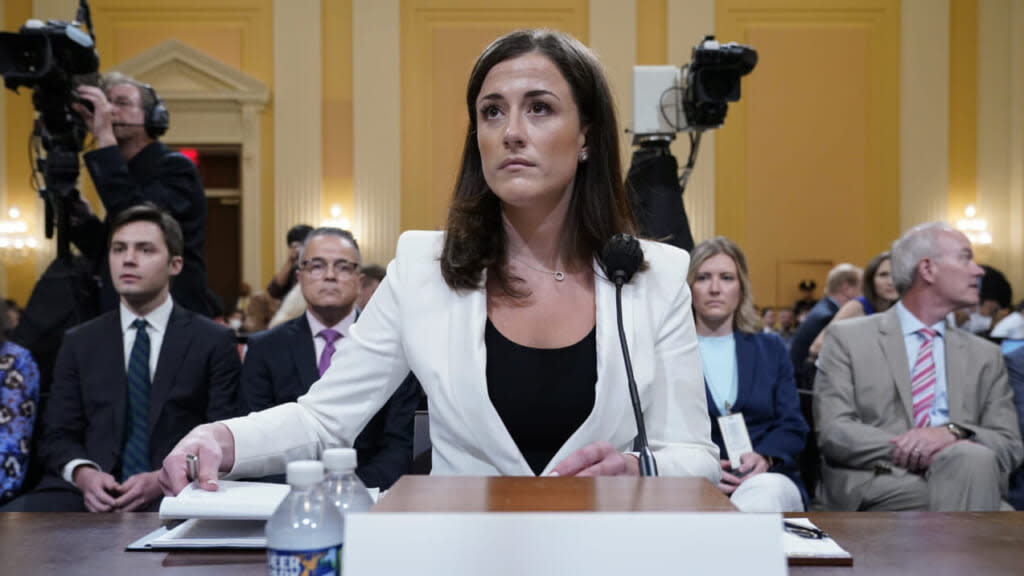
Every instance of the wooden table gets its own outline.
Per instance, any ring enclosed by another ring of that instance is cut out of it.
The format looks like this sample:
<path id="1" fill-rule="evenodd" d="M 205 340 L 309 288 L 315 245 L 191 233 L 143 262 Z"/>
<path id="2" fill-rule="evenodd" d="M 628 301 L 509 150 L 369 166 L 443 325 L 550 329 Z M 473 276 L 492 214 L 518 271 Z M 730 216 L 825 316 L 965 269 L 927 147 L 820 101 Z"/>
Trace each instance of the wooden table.
<path id="1" fill-rule="evenodd" d="M 387 512 L 484 512 L 547 511 L 592 511 L 609 512 L 632 511 L 736 511 L 730 500 L 704 478 L 667 478 L 647 479 L 628 477 L 570 478 L 502 477 L 435 477 L 403 476 L 372 511 Z"/>
<path id="2" fill-rule="evenodd" d="M 791 575 L 857 576 L 862 575 L 933 576 L 952 575 L 983 576 L 1024 573 L 1024 512 L 982 513 L 841 513 L 815 512 L 806 515 L 854 555 L 854 567 L 791 567 Z M 265 575 L 264 552 L 124 552 L 125 546 L 159 526 L 156 514 L 60 514 L 0 513 L 0 565 L 4 574 L 29 575 L 58 573 L 160 576 L 201 575 Z M 695 510 L 728 511 L 732 505 L 704 480 L 663 478 L 653 482 L 628 478 L 574 479 L 493 478 L 489 479 L 407 477 L 373 510 L 489 510 L 493 511 L 556 510 Z"/>

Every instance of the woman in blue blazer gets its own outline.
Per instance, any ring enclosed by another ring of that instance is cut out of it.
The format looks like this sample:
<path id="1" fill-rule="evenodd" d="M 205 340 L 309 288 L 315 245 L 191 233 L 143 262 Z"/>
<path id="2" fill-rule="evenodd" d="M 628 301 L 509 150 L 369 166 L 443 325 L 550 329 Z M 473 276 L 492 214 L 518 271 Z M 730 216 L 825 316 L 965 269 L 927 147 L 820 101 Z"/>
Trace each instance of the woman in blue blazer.
<path id="1" fill-rule="evenodd" d="M 809 429 L 801 414 L 792 366 L 784 344 L 777 335 L 760 332 L 758 318 L 754 308 L 746 258 L 738 245 L 724 237 L 716 237 L 701 243 L 692 252 L 688 276 L 701 355 L 713 439 L 721 451 L 722 478 L 718 486 L 740 510 L 760 512 L 803 511 L 807 496 L 798 473 L 798 457 Z M 739 466 L 735 470 L 730 464 L 730 460 L 723 439 L 719 417 L 741 414 L 754 451 L 738 455 Z"/>

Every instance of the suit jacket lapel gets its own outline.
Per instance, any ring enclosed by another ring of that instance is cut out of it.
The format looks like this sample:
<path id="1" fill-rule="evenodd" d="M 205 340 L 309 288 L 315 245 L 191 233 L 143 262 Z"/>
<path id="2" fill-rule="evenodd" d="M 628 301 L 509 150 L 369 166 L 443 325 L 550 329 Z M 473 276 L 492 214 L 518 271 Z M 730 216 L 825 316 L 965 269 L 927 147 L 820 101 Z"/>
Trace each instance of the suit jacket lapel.
<path id="1" fill-rule="evenodd" d="M 102 349 L 110 350 L 109 361 L 113 363 L 113 368 L 110 373 L 114 375 L 108 392 L 113 395 L 112 399 L 115 441 L 114 446 L 119 455 L 124 440 L 125 424 L 127 408 L 127 376 L 124 349 L 124 335 L 121 328 L 120 307 L 118 307 L 115 313 L 108 315 L 108 323 L 104 328 L 105 336 L 104 341 L 117 344 L 109 347 L 104 346 Z"/>
<path id="2" fill-rule="evenodd" d="M 448 343 L 448 378 L 452 388 L 452 397 L 469 430 L 473 431 L 478 445 L 469 449 L 486 454 L 499 473 L 505 475 L 533 475 L 532 470 L 519 450 L 489 398 L 486 374 L 486 352 L 484 334 L 487 318 L 487 302 L 485 289 L 451 293 L 452 303 L 449 309 Z"/>
<path id="3" fill-rule="evenodd" d="M 963 422 L 964 392 L 963 382 L 967 382 L 966 367 L 964 360 L 966 356 L 966 335 L 958 330 L 946 324 L 944 344 L 945 348 L 944 358 L 945 368 L 945 379 L 950 422 Z"/>
<path id="4" fill-rule="evenodd" d="M 737 331 L 734 332 L 738 373 L 738 390 L 733 412 L 742 412 L 746 402 L 753 393 L 753 385 L 756 366 L 756 348 L 753 335 Z"/>
<path id="5" fill-rule="evenodd" d="M 899 396 L 901 400 L 909 423 L 913 424 L 912 397 L 910 371 L 902 329 L 896 307 L 892 306 L 884 315 L 883 321 L 878 325 L 881 336 L 879 344 L 886 359 Z"/>
<path id="6" fill-rule="evenodd" d="M 289 324 L 289 336 L 291 356 L 301 383 L 306 389 L 320 377 L 318 361 L 316 357 L 315 346 L 307 316 L 303 314 L 295 321 Z"/>
<path id="7" fill-rule="evenodd" d="M 192 340 L 192 318 L 190 314 L 174 303 L 163 339 L 158 359 L 157 368 L 151 387 L 148 424 L 148 434 L 151 435 L 170 391 L 176 383 L 176 377 Z"/>

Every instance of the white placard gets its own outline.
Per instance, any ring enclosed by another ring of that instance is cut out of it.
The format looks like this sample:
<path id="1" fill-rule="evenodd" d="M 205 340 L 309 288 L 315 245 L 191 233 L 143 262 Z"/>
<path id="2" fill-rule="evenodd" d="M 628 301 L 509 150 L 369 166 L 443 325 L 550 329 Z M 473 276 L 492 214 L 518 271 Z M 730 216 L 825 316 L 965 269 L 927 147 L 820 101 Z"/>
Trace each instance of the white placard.
<path id="1" fill-rule="evenodd" d="M 753 449 L 745 421 L 741 413 L 733 413 L 718 417 L 719 426 L 730 464 L 733 470 L 739 470 L 741 464 L 740 455 L 753 451 Z"/>
<path id="2" fill-rule="evenodd" d="M 785 576 L 787 563 L 782 544 L 781 516 L 773 514 L 643 512 L 581 513 L 372 513 L 348 516 L 342 566 L 346 576 L 378 576 L 382 574 L 415 574 L 419 576 L 501 576 L 505 575 L 556 576 L 575 574 L 620 576 L 627 575 L 692 574 Z"/>

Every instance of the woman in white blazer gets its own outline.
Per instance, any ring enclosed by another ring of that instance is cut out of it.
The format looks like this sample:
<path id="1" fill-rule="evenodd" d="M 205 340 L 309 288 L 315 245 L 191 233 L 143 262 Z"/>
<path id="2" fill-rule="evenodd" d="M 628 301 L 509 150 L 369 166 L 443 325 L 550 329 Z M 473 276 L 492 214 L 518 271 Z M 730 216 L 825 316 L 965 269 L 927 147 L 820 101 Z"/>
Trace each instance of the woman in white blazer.
<path id="1" fill-rule="evenodd" d="M 629 452 L 636 433 L 616 324 L 615 286 L 604 277 L 598 258 L 602 247 L 614 234 L 634 232 L 634 223 L 623 187 L 614 106 L 601 66 L 591 52 L 575 39 L 548 30 L 527 30 L 500 37 L 478 59 L 466 89 L 469 124 L 461 168 L 445 232 L 408 232 L 402 235 L 385 279 L 348 337 L 341 342 L 327 372 L 299 401 L 191 431 L 165 460 L 160 479 L 167 494 L 177 494 L 186 484 L 185 454 L 200 455 L 199 486 L 215 490 L 218 471 L 246 477 L 280 473 L 291 459 L 316 458 L 329 445 L 348 445 L 412 370 L 429 398 L 433 474 L 500 475 L 598 475 L 638 473 L 638 459 Z M 663 244 L 642 242 L 646 265 L 623 290 L 623 316 L 650 443 L 662 475 L 700 475 L 719 482 L 718 448 L 712 442 L 686 272 L 689 260 L 685 252 Z"/>

